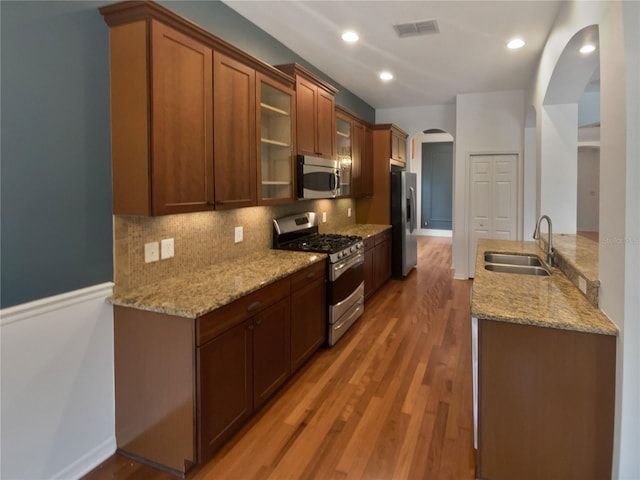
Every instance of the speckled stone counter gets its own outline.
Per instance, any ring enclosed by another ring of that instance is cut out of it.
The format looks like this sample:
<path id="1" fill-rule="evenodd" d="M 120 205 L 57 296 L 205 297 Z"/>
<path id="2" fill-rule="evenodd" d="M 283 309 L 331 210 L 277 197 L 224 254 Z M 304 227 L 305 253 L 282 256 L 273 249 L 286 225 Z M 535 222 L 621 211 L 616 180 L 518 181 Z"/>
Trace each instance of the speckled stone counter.
<path id="1" fill-rule="evenodd" d="M 331 233 L 336 233 L 346 235 L 355 235 L 363 237 L 363 239 L 373 236 L 386 230 L 391 228 L 391 225 L 371 224 L 353 224 L 346 227 L 340 229 L 336 231 L 332 231 Z"/>
<path id="2" fill-rule="evenodd" d="M 224 262 L 190 273 L 181 275 L 114 295 L 108 299 L 112 304 L 194 319 L 218 308 L 315 263 L 326 260 L 326 255 L 278 250 L 266 250 L 252 256 Z"/>
<path id="3" fill-rule="evenodd" d="M 478 244 L 471 307 L 471 312 L 474 317 L 500 321 L 608 335 L 618 335 L 618 328 L 599 309 L 593 306 L 558 268 L 549 268 L 551 275 L 547 277 L 488 271 L 484 267 L 484 252 L 493 252 L 538 255 L 544 262 L 546 254 L 533 242 L 481 239 Z"/>

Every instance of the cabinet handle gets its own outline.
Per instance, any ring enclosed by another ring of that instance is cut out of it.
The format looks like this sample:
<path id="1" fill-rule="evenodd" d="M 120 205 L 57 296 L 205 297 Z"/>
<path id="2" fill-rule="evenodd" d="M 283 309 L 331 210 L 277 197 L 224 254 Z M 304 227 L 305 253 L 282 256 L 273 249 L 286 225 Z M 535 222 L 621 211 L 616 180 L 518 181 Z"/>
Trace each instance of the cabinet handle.
<path id="1" fill-rule="evenodd" d="M 255 301 L 248 305 L 247 310 L 249 312 L 253 311 L 257 309 L 262 305 L 260 301 Z"/>
<path id="2" fill-rule="evenodd" d="M 257 326 L 261 325 L 261 320 L 256 320 L 255 323 L 256 327 Z"/>
<path id="3" fill-rule="evenodd" d="M 307 279 L 311 279 L 315 277 L 316 276 L 316 272 L 309 272 L 306 276 Z"/>

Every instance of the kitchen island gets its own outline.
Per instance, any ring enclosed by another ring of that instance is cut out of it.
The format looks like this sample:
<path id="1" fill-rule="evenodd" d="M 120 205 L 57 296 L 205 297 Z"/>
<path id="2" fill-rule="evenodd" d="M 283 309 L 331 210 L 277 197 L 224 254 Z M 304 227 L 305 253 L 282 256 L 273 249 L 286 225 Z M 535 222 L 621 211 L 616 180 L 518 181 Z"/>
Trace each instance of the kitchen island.
<path id="1" fill-rule="evenodd" d="M 535 242 L 480 240 L 478 244 L 471 308 L 474 325 L 474 386 L 477 427 L 477 478 L 503 479 L 574 478 L 595 480 L 610 477 L 612 461 L 617 327 L 557 268 L 544 265 L 551 275 L 541 276 L 485 270 L 485 253 L 529 254 L 545 259 L 545 253 Z"/>

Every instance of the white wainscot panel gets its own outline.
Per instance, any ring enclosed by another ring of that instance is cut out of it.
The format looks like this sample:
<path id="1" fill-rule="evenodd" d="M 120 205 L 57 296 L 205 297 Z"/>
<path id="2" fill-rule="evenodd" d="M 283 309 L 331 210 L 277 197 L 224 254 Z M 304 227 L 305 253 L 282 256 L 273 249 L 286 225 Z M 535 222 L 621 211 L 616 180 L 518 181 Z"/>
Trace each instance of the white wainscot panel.
<path id="1" fill-rule="evenodd" d="M 113 308 L 105 300 L 112 292 L 113 283 L 106 283 L 0 310 L 1 414 L 1 450 L 0 479 L 65 479 L 78 478 L 115 452 L 113 356 Z"/>

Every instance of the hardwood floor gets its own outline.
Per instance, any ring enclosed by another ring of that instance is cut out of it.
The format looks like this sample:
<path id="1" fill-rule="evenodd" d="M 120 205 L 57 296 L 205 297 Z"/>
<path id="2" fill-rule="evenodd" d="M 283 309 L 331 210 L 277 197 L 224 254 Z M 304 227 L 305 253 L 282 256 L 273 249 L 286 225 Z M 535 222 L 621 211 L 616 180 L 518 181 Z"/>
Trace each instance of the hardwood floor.
<path id="1" fill-rule="evenodd" d="M 419 236 L 418 249 L 418 267 L 404 280 L 390 280 L 366 305 L 364 315 L 335 347 L 321 350 L 211 461 L 188 475 L 189 480 L 246 479 L 399 479 L 462 480 L 474 478 L 475 463 L 473 439 L 470 312 L 469 303 L 471 281 L 453 281 L 451 270 L 451 239 Z M 176 478 L 120 456 L 115 455 L 87 475 L 85 479 L 171 479 Z"/>

